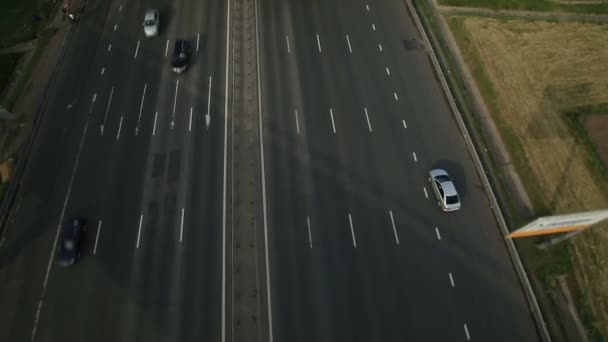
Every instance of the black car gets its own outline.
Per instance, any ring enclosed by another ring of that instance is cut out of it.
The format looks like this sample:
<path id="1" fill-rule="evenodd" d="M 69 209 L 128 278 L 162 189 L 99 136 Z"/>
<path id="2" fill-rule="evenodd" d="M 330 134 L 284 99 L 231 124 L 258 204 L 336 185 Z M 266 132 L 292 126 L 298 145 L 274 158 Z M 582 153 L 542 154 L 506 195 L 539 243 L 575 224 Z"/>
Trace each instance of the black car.
<path id="1" fill-rule="evenodd" d="M 59 246 L 59 249 L 57 257 L 57 261 L 60 266 L 66 267 L 72 265 L 79 259 L 80 253 L 80 249 L 84 231 L 85 229 L 85 219 L 75 218 L 66 224 L 63 230 Z"/>
<path id="2" fill-rule="evenodd" d="M 191 52 L 190 42 L 186 40 L 176 40 L 172 60 L 171 66 L 173 71 L 179 74 L 183 73 L 187 68 L 189 64 L 189 60 Z"/>

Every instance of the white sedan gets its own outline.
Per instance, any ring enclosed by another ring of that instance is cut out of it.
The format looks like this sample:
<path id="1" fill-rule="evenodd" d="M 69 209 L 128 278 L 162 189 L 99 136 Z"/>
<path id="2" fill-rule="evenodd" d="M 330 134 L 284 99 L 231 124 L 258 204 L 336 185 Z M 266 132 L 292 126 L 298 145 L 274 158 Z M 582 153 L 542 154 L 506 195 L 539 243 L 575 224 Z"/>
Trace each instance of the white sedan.
<path id="1" fill-rule="evenodd" d="M 453 182 L 447 172 L 442 169 L 434 169 L 429 172 L 429 180 L 436 196 L 439 201 L 439 206 L 445 211 L 452 211 L 459 210 L 461 206 L 460 200 Z"/>

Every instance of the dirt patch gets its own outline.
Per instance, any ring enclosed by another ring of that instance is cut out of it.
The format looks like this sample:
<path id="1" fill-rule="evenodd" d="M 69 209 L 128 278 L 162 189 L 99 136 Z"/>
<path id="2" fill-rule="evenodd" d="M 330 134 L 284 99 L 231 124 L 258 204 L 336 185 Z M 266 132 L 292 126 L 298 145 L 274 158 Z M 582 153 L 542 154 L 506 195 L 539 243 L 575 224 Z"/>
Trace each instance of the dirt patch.
<path id="1" fill-rule="evenodd" d="M 603 161 L 604 166 L 608 168 L 608 115 L 604 114 L 604 115 L 597 114 L 595 115 L 589 115 L 585 116 L 583 123 L 589 137 L 595 148 L 599 158 Z"/>
<path id="2" fill-rule="evenodd" d="M 447 19 L 468 64 L 500 130 L 537 210 L 542 213 L 564 213 L 608 207 L 608 184 L 598 181 L 597 171 L 591 167 L 589 152 L 567 120 L 565 113 L 574 108 L 608 103 L 608 45 L 605 40 L 608 35 L 608 26 L 588 23 L 533 21 L 517 19 L 498 19 L 475 17 L 454 16 Z M 608 337 L 608 270 L 608 231 L 598 227 L 577 236 L 572 242 L 571 251 L 577 281 L 595 316 L 601 323 L 598 328 Z M 601 135 L 601 129 L 597 128 L 597 134 Z"/>

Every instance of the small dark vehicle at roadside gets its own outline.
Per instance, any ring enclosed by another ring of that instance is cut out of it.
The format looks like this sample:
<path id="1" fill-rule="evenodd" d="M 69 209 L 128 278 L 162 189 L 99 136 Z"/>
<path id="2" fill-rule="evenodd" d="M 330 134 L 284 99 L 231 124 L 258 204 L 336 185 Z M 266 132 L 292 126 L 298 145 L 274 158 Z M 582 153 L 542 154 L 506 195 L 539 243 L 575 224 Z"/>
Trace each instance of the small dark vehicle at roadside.
<path id="1" fill-rule="evenodd" d="M 80 250 L 82 243 L 86 223 L 84 219 L 79 218 L 75 218 L 71 220 L 64 226 L 59 244 L 57 259 L 58 264 L 63 267 L 67 267 L 77 262 L 80 256 Z"/>

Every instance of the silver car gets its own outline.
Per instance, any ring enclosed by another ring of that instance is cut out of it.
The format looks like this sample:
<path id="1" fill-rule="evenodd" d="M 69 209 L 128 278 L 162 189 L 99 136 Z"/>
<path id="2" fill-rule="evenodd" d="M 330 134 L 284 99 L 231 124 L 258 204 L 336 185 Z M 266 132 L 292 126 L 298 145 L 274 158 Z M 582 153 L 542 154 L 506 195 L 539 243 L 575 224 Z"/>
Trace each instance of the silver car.
<path id="1" fill-rule="evenodd" d="M 151 9 L 147 11 L 145 15 L 143 24 L 144 32 L 147 37 L 153 37 L 158 35 L 159 31 L 159 14 L 158 10 Z"/>
<path id="2" fill-rule="evenodd" d="M 461 202 L 453 182 L 447 172 L 442 169 L 434 169 L 429 172 L 429 180 L 436 196 L 439 201 L 439 206 L 445 211 L 453 211 L 461 209 Z"/>

